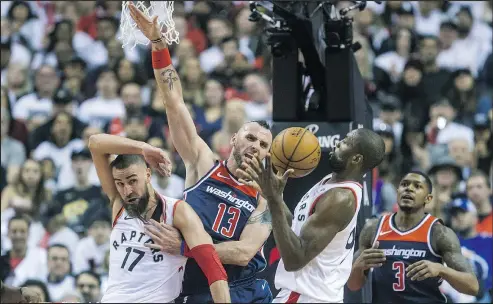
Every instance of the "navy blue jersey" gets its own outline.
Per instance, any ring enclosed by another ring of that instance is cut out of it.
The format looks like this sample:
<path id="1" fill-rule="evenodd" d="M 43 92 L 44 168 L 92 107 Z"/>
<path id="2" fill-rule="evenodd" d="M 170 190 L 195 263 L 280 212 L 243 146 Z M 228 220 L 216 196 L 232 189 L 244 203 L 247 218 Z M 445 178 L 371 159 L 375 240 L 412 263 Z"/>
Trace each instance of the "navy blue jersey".
<path id="1" fill-rule="evenodd" d="M 384 215 L 381 219 L 375 236 L 374 242 L 379 241 L 379 249 L 385 250 L 386 260 L 381 267 L 374 268 L 372 272 L 372 303 L 445 303 L 446 299 L 439 289 L 442 279 L 437 277 L 433 278 L 429 278 L 422 281 L 411 281 L 411 279 L 406 277 L 405 269 L 412 264 L 422 260 L 427 260 L 437 263 L 443 263 L 442 259 L 433 249 L 430 241 L 431 233 L 431 229 L 434 223 L 439 220 L 431 215 L 427 214 L 416 227 L 404 232 L 397 229 L 394 223 L 395 213 L 391 215 Z"/>
<path id="2" fill-rule="evenodd" d="M 211 237 L 214 243 L 220 243 L 226 241 L 238 241 L 243 230 L 252 213 L 257 207 L 259 193 L 254 188 L 240 183 L 229 171 L 224 162 L 217 162 L 211 170 L 193 186 L 185 190 L 184 199 L 195 211 L 202 220 L 204 228 Z M 247 266 L 224 265 L 230 285 L 254 278 L 257 272 L 261 271 L 267 266 L 261 248 Z M 189 259 L 185 269 L 182 296 L 190 295 L 209 291 L 209 286 L 206 277 L 194 259 Z"/>

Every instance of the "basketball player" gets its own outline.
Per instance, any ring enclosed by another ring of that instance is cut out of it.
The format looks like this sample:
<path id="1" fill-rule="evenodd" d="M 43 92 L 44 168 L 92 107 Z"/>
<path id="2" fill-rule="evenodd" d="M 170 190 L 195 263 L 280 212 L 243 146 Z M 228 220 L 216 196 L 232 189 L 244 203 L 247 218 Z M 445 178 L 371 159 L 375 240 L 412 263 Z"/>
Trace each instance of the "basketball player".
<path id="1" fill-rule="evenodd" d="M 352 290 L 358 290 L 364 285 L 369 269 L 373 267 L 372 276 L 372 303 L 445 303 L 446 299 L 441 293 L 439 289 L 442 280 L 446 280 L 451 286 L 462 293 L 476 296 L 479 289 L 478 281 L 465 257 L 461 253 L 460 243 L 455 233 L 450 229 L 443 225 L 442 221 L 424 212 L 425 204 L 430 203 L 432 199 L 432 184 L 429 177 L 420 172 L 414 171 L 404 176 L 400 183 L 398 190 L 398 202 L 399 210 L 394 214 L 382 216 L 379 220 L 369 220 L 365 225 L 361 233 L 359 241 L 359 248 L 347 286 Z"/>
<path id="2" fill-rule="evenodd" d="M 271 302 L 272 296 L 267 281 L 256 279 L 256 274 L 264 269 L 266 264 L 262 251 L 263 246 L 271 232 L 271 220 L 266 201 L 262 199 L 254 188 L 239 182 L 234 174 L 241 162 L 255 154 L 261 159 L 265 157 L 271 145 L 272 137 L 268 124 L 262 121 L 246 123 L 231 139 L 232 150 L 228 159 L 223 162 L 216 161 L 213 152 L 199 136 L 191 116 L 184 102 L 180 80 L 172 65 L 167 46 L 162 37 L 156 19 L 151 20 L 134 6 L 129 5 L 130 13 L 140 31 L 152 42 L 152 52 L 154 72 L 160 93 L 165 105 L 172 142 L 186 165 L 186 182 L 184 196 L 187 201 L 200 217 L 206 230 L 214 241 L 216 250 L 228 274 L 232 302 L 244 303 L 259 302 Z M 211 301 L 205 278 L 194 260 L 190 258 L 187 262 L 182 295 L 187 302 L 203 303 Z M 155 244 L 149 246 L 170 253 L 180 253 L 181 241 L 178 234 L 170 233 L 170 228 L 163 224 L 154 226 Z M 186 247 L 184 243 L 182 254 L 186 254 Z"/>
<path id="3" fill-rule="evenodd" d="M 225 271 L 221 264 L 213 247 L 210 236 L 205 232 L 199 218 L 186 202 L 166 197 L 157 193 L 150 184 L 151 170 L 145 162 L 162 173 L 170 173 L 169 160 L 164 152 L 147 144 L 122 137 L 104 134 L 90 136 L 89 147 L 103 190 L 109 198 L 112 209 L 113 228 L 110 238 L 110 253 L 108 286 L 101 302 L 154 302 L 165 303 L 173 301 L 180 294 L 183 271 L 186 261 L 185 257 L 168 255 L 157 250 L 148 249 L 145 245 L 153 242 L 144 224 L 151 219 L 173 225 L 182 233 L 190 248 L 190 256 L 194 258 L 206 276 L 215 302 L 230 302 L 229 290 Z M 119 154 L 110 164 L 108 159 L 111 154 Z"/>
<path id="4" fill-rule="evenodd" d="M 289 175 L 294 171 L 290 168 L 284 174 L 280 172 L 274 173 L 268 153 L 265 166 L 261 165 L 261 160 L 257 158 L 247 159 L 238 172 L 242 182 L 252 185 L 257 184 L 262 194 L 267 200 L 271 212 L 274 237 L 281 256 L 275 278 L 276 288 L 282 289 L 274 301 L 275 303 L 342 302 L 344 286 L 350 274 L 355 241 L 356 222 L 361 203 L 362 187 L 358 182 L 364 174 L 372 169 L 382 161 L 385 149 L 383 139 L 373 131 L 366 129 L 358 129 L 349 133 L 343 140 L 338 143 L 334 151 L 330 153 L 330 164 L 334 172 L 325 177 L 308 191 L 297 205 L 293 216 L 284 202 L 282 194 Z"/>
<path id="5" fill-rule="evenodd" d="M 0 281 L 0 303 L 38 303 L 42 300 L 40 296 L 35 290 L 28 287 L 14 288 L 16 287 L 10 287 L 4 284 L 3 281 Z"/>

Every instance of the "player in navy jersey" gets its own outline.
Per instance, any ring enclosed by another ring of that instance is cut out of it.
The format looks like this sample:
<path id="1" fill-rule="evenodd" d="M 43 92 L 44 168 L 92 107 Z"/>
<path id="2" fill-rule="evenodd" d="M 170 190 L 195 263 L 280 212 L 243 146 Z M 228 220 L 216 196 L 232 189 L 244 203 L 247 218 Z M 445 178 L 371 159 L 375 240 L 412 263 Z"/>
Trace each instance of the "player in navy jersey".
<path id="1" fill-rule="evenodd" d="M 446 280 L 455 289 L 466 294 L 477 295 L 479 288 L 478 281 L 472 270 L 470 265 L 462 254 L 459 240 L 453 231 L 447 227 L 438 219 L 424 212 L 424 206 L 432 200 L 432 184 L 428 177 L 422 173 L 413 171 L 404 176 L 400 183 L 398 190 L 398 203 L 399 209 L 397 213 L 382 216 L 379 220 L 368 220 L 360 235 L 359 249 L 355 256 L 352 272 L 347 284 L 350 290 L 358 290 L 364 285 L 368 272 L 372 267 L 372 303 L 443 303 L 447 300 L 441 293 L 439 289 L 442 280 Z"/>
<path id="2" fill-rule="evenodd" d="M 245 123 L 231 139 L 232 150 L 228 160 L 219 162 L 210 148 L 198 134 L 192 118 L 183 99 L 182 88 L 179 77 L 171 62 L 170 56 L 157 23 L 143 17 L 144 21 L 137 26 L 147 38 L 152 41 L 153 65 L 157 85 L 165 106 L 171 139 L 173 144 L 186 166 L 185 196 L 186 200 L 199 216 L 214 242 L 216 251 L 227 272 L 232 302 L 271 302 L 272 296 L 268 283 L 264 280 L 256 280 L 256 274 L 264 269 L 266 264 L 261 249 L 271 232 L 271 218 L 265 199 L 261 198 L 255 189 L 238 181 L 234 174 L 244 160 L 255 155 L 263 159 L 270 149 L 272 137 L 268 124 L 262 121 Z M 204 303 L 212 301 L 204 276 L 193 259 L 189 259 L 186 264 L 182 295 L 187 302 Z M 163 223 L 155 225 L 154 248 L 173 254 L 186 253 L 186 244 L 182 244 L 180 234 L 172 227 Z"/>

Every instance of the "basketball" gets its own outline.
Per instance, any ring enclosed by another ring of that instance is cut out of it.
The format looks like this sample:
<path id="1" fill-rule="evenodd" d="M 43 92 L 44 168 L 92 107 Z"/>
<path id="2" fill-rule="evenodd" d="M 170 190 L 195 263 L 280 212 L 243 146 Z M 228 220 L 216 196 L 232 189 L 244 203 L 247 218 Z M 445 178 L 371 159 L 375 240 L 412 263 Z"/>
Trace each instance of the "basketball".
<path id="1" fill-rule="evenodd" d="M 321 154 L 321 149 L 317 137 L 312 133 L 306 129 L 299 127 L 292 127 L 284 130 L 277 135 L 273 141 L 271 148 L 271 162 L 275 169 L 283 173 L 289 169 L 293 169 L 295 171 L 289 176 L 293 178 L 299 178 L 307 175 L 313 171 L 317 166 L 320 160 Z"/>

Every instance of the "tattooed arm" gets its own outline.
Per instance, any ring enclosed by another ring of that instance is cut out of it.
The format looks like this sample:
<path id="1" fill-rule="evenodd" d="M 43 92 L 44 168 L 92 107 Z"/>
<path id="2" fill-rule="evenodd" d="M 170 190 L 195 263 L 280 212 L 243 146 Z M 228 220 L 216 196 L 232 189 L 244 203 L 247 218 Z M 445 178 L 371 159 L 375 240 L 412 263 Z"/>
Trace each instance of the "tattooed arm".
<path id="1" fill-rule="evenodd" d="M 242 266 L 246 266 L 248 263 L 261 248 L 269 236 L 271 231 L 271 225 L 272 221 L 270 212 L 267 205 L 266 200 L 260 197 L 257 209 L 253 212 L 241 234 L 239 241 L 230 241 L 221 243 L 214 246 L 223 264 L 233 264 Z"/>
<path id="2" fill-rule="evenodd" d="M 448 282 L 451 286 L 459 292 L 475 296 L 478 294 L 479 288 L 479 283 L 469 263 L 463 255 L 462 256 L 460 243 L 455 233 L 449 228 L 439 223 L 435 223 L 432 228 L 432 233 L 431 240 L 433 249 L 440 255 L 441 255 L 446 265 L 441 267 L 438 275 Z"/>
<path id="3" fill-rule="evenodd" d="M 184 102 L 181 83 L 174 66 L 170 65 L 162 69 L 154 69 L 154 73 L 159 91 L 165 106 L 172 142 L 187 167 L 187 181 L 188 185 L 196 182 L 201 175 L 209 170 L 214 164 L 214 158 L 213 153 L 206 143 L 199 136 L 192 118 Z M 162 42 L 152 44 L 152 51 L 164 50 L 167 46 L 163 40 Z M 198 173 L 196 168 L 200 168 Z M 193 172 L 188 172 L 190 168 Z M 193 180 L 188 180 L 194 176 Z"/>

